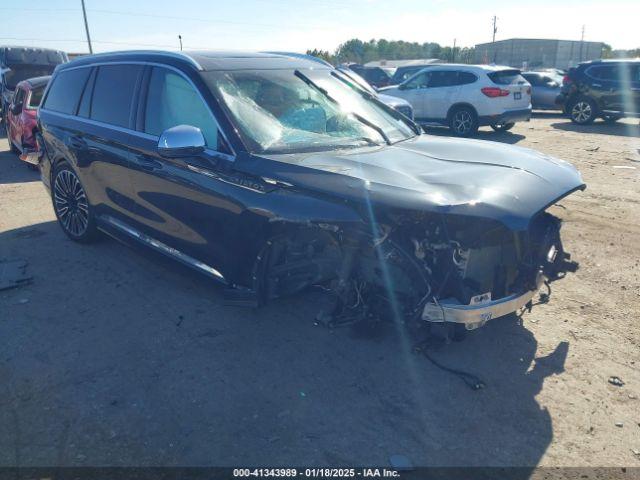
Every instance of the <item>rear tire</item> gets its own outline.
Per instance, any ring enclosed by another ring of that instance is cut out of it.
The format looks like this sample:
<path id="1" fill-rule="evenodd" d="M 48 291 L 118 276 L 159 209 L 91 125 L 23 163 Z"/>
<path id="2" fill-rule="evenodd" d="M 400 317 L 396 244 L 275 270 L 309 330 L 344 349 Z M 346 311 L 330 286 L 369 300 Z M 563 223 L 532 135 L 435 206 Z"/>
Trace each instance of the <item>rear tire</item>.
<path id="1" fill-rule="evenodd" d="M 468 137 L 474 135 L 478 129 L 478 120 L 476 112 L 471 107 L 461 106 L 463 107 L 458 107 L 451 111 L 449 115 L 449 127 L 454 134 L 459 137 Z"/>
<path id="2" fill-rule="evenodd" d="M 52 200 L 55 213 L 59 223 L 64 232 L 70 239 L 82 243 L 88 243 L 96 239 L 98 233 L 93 208 L 90 204 L 79 178 L 69 164 L 63 162 L 56 165 L 52 179 Z"/>
<path id="3" fill-rule="evenodd" d="M 596 104 L 590 97 L 579 97 L 571 103 L 569 110 L 569 115 L 572 122 L 581 125 L 591 124 L 596 118 L 598 114 L 598 109 Z"/>
<path id="4" fill-rule="evenodd" d="M 491 127 L 494 131 L 499 132 L 507 131 L 512 129 L 515 125 L 515 123 L 513 122 L 509 122 L 507 123 L 506 123 L 491 125 Z"/>

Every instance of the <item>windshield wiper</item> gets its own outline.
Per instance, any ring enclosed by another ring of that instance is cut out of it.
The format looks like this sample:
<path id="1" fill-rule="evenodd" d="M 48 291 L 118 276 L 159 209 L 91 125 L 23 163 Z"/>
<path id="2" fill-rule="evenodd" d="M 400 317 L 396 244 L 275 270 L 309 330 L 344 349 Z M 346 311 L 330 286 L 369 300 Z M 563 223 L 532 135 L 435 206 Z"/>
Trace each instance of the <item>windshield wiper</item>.
<path id="1" fill-rule="evenodd" d="M 339 105 L 339 102 L 332 97 L 326 90 L 318 85 L 305 75 L 298 70 L 295 70 L 293 74 L 299 78 L 308 85 L 318 91 L 334 104 Z M 387 145 L 391 145 L 391 141 L 382 128 L 376 125 L 359 114 L 353 112 L 349 112 L 356 120 L 374 130 L 381 136 Z"/>
<path id="2" fill-rule="evenodd" d="M 383 108 L 396 119 L 409 124 L 409 126 L 417 135 L 421 135 L 421 130 L 417 123 L 401 114 L 391 107 L 390 107 L 383 102 L 375 95 L 359 87 L 354 88 L 349 82 L 335 71 L 331 71 L 332 76 L 351 88 L 353 88 L 363 97 L 376 103 Z"/>
<path id="3" fill-rule="evenodd" d="M 354 112 L 350 112 L 355 118 L 363 124 L 371 128 L 377 132 L 384 140 L 387 145 L 391 145 L 392 143 L 382 128 L 376 125 L 362 116 Z"/>

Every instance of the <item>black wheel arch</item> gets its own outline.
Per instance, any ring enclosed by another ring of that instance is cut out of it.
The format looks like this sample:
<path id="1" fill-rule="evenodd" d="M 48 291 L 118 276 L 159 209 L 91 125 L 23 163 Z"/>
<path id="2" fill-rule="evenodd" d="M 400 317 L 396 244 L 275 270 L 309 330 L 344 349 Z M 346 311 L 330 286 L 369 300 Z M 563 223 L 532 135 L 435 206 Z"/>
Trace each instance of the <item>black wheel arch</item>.
<path id="1" fill-rule="evenodd" d="M 448 109 L 447 116 L 446 118 L 449 122 L 452 114 L 459 109 L 464 107 L 470 109 L 476 117 L 477 119 L 478 117 L 478 113 L 476 108 L 471 104 L 467 102 L 459 102 L 454 104 Z"/>

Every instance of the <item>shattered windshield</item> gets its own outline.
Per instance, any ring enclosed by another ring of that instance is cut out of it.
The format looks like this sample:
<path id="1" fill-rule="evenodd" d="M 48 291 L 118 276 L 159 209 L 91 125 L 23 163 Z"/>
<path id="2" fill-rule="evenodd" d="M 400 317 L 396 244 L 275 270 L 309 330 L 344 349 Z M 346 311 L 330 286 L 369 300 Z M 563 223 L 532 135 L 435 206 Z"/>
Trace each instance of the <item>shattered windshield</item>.
<path id="1" fill-rule="evenodd" d="M 204 76 L 209 85 L 225 106 L 250 150 L 268 153 L 289 153 L 303 151 L 315 151 L 392 143 L 412 137 L 416 134 L 409 123 L 394 116 L 375 103 L 365 98 L 354 88 L 331 75 L 331 70 L 244 70 L 227 72 L 206 72 Z"/>

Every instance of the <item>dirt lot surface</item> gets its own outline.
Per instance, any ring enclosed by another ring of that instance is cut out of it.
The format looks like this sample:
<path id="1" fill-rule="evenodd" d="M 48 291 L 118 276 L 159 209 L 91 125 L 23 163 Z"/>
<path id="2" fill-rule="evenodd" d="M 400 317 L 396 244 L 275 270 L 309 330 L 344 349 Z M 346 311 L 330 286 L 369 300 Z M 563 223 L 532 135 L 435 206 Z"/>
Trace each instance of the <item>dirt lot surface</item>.
<path id="1" fill-rule="evenodd" d="M 406 455 L 415 465 L 640 466 L 640 409 L 640 128 L 637 120 L 577 127 L 557 115 L 545 114 L 506 133 L 481 132 L 480 137 L 537 149 L 572 162 L 581 170 L 589 189 L 572 195 L 552 210 L 564 219 L 564 243 L 581 268 L 553 286 L 551 303 L 537 307 L 520 322 L 513 317 L 496 320 L 433 355 L 444 364 L 474 372 L 486 382 L 486 389 L 474 393 L 461 380 L 410 352 L 411 340 L 391 326 L 375 330 L 347 328 L 331 331 L 313 324 L 317 308 L 312 293 L 274 303 L 258 312 L 223 305 L 221 289 L 206 279 L 170 261 L 108 239 L 89 246 L 69 242 L 55 222 L 50 200 L 37 176 L 8 152 L 6 139 L 0 143 L 0 259 L 25 258 L 33 284 L 0 292 L 0 465 L 388 465 L 391 454 Z M 609 384 L 609 376 L 621 377 L 624 387 Z"/>

